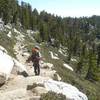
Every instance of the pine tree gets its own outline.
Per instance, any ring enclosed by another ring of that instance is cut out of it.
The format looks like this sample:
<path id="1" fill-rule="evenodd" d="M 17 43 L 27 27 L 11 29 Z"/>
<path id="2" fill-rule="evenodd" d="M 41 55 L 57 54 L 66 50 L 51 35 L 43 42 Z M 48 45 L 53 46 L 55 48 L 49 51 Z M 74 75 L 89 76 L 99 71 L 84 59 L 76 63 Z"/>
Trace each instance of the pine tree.
<path id="1" fill-rule="evenodd" d="M 100 43 L 97 48 L 97 65 L 99 68 L 100 64 Z"/>
<path id="2" fill-rule="evenodd" d="M 38 20 L 39 15 L 37 9 L 35 8 L 32 13 L 32 15 L 31 26 L 33 30 L 38 30 L 39 29 L 38 25 L 39 27 L 39 18 Z"/>
<path id="3" fill-rule="evenodd" d="M 18 1 L 16 0 L 10 0 L 9 3 L 10 8 L 10 12 L 11 18 L 10 16 L 11 23 L 15 23 L 16 24 L 17 23 L 18 13 Z"/>
<path id="4" fill-rule="evenodd" d="M 86 75 L 86 79 L 93 81 L 95 81 L 99 80 L 99 77 L 100 73 L 99 72 L 100 70 L 97 69 L 96 60 L 96 55 L 94 54 L 92 49 L 89 50 L 88 61 L 88 71 Z"/>
<path id="5" fill-rule="evenodd" d="M 30 5 L 24 2 L 21 2 L 21 22 L 23 26 L 27 29 L 29 29 L 31 25 L 30 22 L 31 11 L 31 7 L 29 6 Z M 30 10 L 30 15 L 29 13 Z M 28 7 L 29 7 L 29 8 L 28 9 Z"/>
<path id="6" fill-rule="evenodd" d="M 77 73 L 81 74 L 83 66 L 84 60 L 83 56 L 82 55 L 79 59 L 78 64 L 77 62 L 76 73 Z"/>
<path id="7" fill-rule="evenodd" d="M 6 24 L 9 22 L 10 18 L 11 14 L 10 16 L 10 5 L 9 7 L 10 3 L 9 5 L 9 0 L 0 0 L 0 14 L 3 18 L 3 20 L 5 23 Z"/>

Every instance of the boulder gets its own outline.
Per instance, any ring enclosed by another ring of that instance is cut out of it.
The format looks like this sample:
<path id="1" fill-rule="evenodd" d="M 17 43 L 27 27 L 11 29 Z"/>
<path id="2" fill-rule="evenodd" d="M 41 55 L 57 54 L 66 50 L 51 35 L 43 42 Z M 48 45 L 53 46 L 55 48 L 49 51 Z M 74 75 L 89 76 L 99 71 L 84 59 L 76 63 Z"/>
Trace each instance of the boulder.
<path id="1" fill-rule="evenodd" d="M 25 73 L 26 72 L 27 74 L 27 71 L 25 67 L 25 66 L 20 63 L 15 59 L 8 55 L 6 49 L 4 49 L 1 45 L 0 48 L 0 84 L 3 84 L 7 79 L 8 81 L 8 77 L 9 78 L 13 68 L 14 68 L 14 66 L 15 64 L 19 72 L 20 69 L 20 71 Z"/>
<path id="2" fill-rule="evenodd" d="M 7 54 L 1 50 L 0 51 L 0 73 L 1 79 L 5 79 L 7 80 L 9 77 L 14 65 L 13 59 Z M 3 78 L 3 77 L 4 77 L 5 78 Z M 1 80 L 0 81 L 1 83 Z"/>
<path id="3" fill-rule="evenodd" d="M 68 100 L 70 99 L 71 100 L 88 100 L 87 96 L 83 93 L 78 90 L 75 86 L 73 86 L 70 84 L 59 81 L 60 82 L 56 81 L 55 81 L 51 79 L 47 81 L 45 81 L 44 85 L 47 90 L 48 91 L 52 91 L 59 94 L 60 93 L 64 95 L 65 95 Z"/>

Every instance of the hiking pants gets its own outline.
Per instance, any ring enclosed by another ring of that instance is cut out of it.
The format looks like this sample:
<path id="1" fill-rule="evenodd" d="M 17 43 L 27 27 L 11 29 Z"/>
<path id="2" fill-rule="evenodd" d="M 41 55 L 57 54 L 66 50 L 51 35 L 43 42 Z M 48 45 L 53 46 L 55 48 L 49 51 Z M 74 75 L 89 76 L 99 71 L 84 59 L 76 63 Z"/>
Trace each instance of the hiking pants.
<path id="1" fill-rule="evenodd" d="M 35 63 L 33 64 L 34 68 L 34 71 L 35 75 L 39 75 L 40 73 L 40 68 L 39 63 Z"/>

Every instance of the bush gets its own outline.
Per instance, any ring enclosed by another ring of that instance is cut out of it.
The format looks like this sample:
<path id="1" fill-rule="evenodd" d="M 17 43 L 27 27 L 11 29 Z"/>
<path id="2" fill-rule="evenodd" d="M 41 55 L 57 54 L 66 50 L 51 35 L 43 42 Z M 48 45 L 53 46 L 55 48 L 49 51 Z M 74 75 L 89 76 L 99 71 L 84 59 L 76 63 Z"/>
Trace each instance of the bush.
<path id="1" fill-rule="evenodd" d="M 43 42 L 42 41 L 41 36 L 40 38 L 40 33 L 38 31 L 34 36 L 35 40 L 39 43 Z"/>
<path id="2" fill-rule="evenodd" d="M 40 100 L 66 100 L 66 97 L 64 95 L 55 93 L 50 91 L 51 92 L 45 93 L 47 94 L 42 94 Z"/>
<path id="3" fill-rule="evenodd" d="M 29 85 L 27 86 L 27 90 L 31 90 L 38 86 L 43 87 L 45 87 L 41 84 L 39 84 L 33 83 L 33 85 Z"/>

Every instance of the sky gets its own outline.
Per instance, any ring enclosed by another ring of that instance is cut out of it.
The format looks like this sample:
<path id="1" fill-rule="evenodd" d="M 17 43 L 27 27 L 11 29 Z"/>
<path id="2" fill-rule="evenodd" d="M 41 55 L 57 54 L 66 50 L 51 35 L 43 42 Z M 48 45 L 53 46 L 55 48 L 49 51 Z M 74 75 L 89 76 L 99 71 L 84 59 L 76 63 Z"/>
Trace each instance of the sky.
<path id="1" fill-rule="evenodd" d="M 48 12 L 49 13 L 60 16 L 65 17 L 70 17 L 68 16 L 73 17 L 81 17 L 86 16 L 88 17 L 94 15 L 100 15 L 100 0 L 17 0 L 19 1 L 19 3 L 22 1 L 29 3 L 30 3 L 30 4 L 34 10 L 35 7 L 39 12 L 44 10 Z"/>

